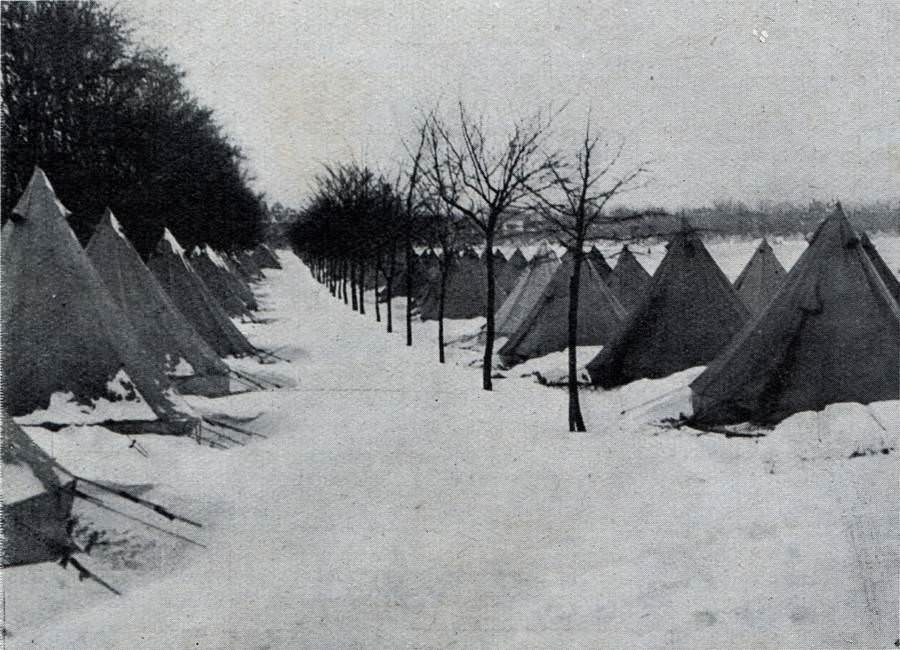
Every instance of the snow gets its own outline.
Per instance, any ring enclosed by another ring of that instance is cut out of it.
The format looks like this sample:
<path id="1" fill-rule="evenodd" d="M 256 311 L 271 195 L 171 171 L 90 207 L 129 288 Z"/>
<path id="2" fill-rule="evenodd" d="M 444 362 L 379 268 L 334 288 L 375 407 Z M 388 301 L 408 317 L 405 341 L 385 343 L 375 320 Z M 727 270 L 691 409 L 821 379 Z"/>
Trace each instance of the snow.
<path id="1" fill-rule="evenodd" d="M 153 421 L 158 418 L 135 386 L 125 370 L 121 368 L 112 379 L 107 382 L 106 389 L 110 395 L 115 395 L 119 399 L 111 400 L 103 398 L 94 399 L 88 404 L 77 402 L 72 392 L 57 392 L 52 394 L 47 408 L 37 410 L 15 419 L 20 425 L 39 425 L 46 422 L 76 424 L 89 424 L 107 421 Z"/>
<path id="2" fill-rule="evenodd" d="M 177 240 L 168 228 L 165 228 L 163 234 L 163 240 L 168 243 L 173 253 L 174 253 L 183 259 L 186 253 Z"/>
<path id="3" fill-rule="evenodd" d="M 225 262 L 218 253 L 211 248 L 208 244 L 201 246 L 195 250 L 195 257 L 204 254 L 217 266 L 227 271 L 228 268 Z"/>
<path id="4" fill-rule="evenodd" d="M 897 504 L 900 495 L 895 452 L 899 402 L 832 405 L 820 413 L 796 414 L 760 438 L 740 439 L 659 425 L 690 406 L 687 385 L 702 368 L 609 391 L 581 391 L 588 434 L 567 432 L 565 392 L 507 371 L 491 393 L 479 390 L 478 347 L 473 337 L 483 321 L 450 322 L 448 363 L 437 364 L 436 322 L 415 322 L 414 347 L 404 345 L 402 299 L 394 302 L 395 333 L 388 335 L 370 303 L 363 317 L 320 287 L 292 254 L 281 251 L 282 270 L 269 270 L 260 300 L 269 323 L 240 325 L 253 342 L 291 360 L 264 365 L 242 358 L 241 367 L 290 379 L 294 388 L 189 401 L 201 413 L 219 412 L 266 436 L 223 451 L 184 438 L 140 436 L 147 457 L 130 448 L 128 439 L 95 426 L 38 435 L 38 443 L 80 474 L 105 480 L 154 484 L 147 496 L 205 524 L 189 534 L 208 547 L 179 546 L 124 568 L 90 555 L 83 562 L 126 592 L 119 599 L 51 564 L 5 571 L 8 647 L 79 648 L 238 647 L 881 647 L 896 640 Z M 547 369 L 561 365 L 556 355 L 529 364 Z"/>
<path id="5" fill-rule="evenodd" d="M 37 495 L 42 494 L 46 491 L 43 485 L 27 464 L 4 463 L 0 476 L 2 485 L 2 498 L 4 504 L 12 504 Z"/>
<path id="6" fill-rule="evenodd" d="M 507 369 L 504 374 L 514 377 L 532 377 L 554 384 L 562 384 L 568 382 L 568 347 L 562 351 L 548 354 L 542 357 L 531 359 Z M 576 366 L 580 384 L 590 382 L 585 366 L 602 350 L 603 346 L 579 346 L 576 351 Z"/>
<path id="7" fill-rule="evenodd" d="M 123 228 L 118 220 L 110 210 L 109 212 L 109 216 L 112 227 L 117 234 L 124 240 L 128 241 Z"/>
<path id="8" fill-rule="evenodd" d="M 187 360 L 182 357 L 178 357 L 177 361 L 172 359 L 170 354 L 166 354 L 166 366 L 168 374 L 178 377 L 185 377 L 195 375 L 195 370 L 191 364 Z"/>
<path id="9" fill-rule="evenodd" d="M 132 398 L 131 396 L 136 392 L 133 382 L 124 369 L 120 369 L 112 379 L 107 382 L 106 387 L 107 392 L 118 397 L 119 399 L 124 400 Z M 138 393 L 138 399 L 143 399 Z"/>

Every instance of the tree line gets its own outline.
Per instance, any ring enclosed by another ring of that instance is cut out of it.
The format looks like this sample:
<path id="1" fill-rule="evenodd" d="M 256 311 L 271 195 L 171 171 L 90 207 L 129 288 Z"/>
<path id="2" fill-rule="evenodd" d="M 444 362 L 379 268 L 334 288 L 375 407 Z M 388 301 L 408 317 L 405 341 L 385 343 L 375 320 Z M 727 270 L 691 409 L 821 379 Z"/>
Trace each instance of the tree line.
<path id="1" fill-rule="evenodd" d="M 105 207 L 111 206 L 140 254 L 147 255 L 167 225 L 186 246 L 206 242 L 220 249 L 245 248 L 258 242 L 265 209 L 263 197 L 253 192 L 241 150 L 226 137 L 210 109 L 204 106 L 184 87 L 184 73 L 167 59 L 164 51 L 147 48 L 134 40 L 127 21 L 117 9 L 92 2 L 41 2 L 2 2 L 2 209 L 5 222 L 36 165 L 45 169 L 62 201 L 73 213 L 70 222 L 82 242 L 89 238 Z"/>
<path id="2" fill-rule="evenodd" d="M 735 200 L 715 200 L 711 206 L 687 209 L 682 212 L 694 223 L 706 230 L 724 235 L 760 237 L 767 235 L 781 235 L 810 234 L 827 215 L 830 208 L 829 204 L 820 200 L 811 200 L 805 205 L 789 202 L 758 201 L 754 206 Z M 844 210 L 858 229 L 869 232 L 897 232 L 900 227 L 900 201 L 876 201 L 856 204 L 843 202 Z M 834 200 L 842 198 L 835 195 Z"/>
<path id="3" fill-rule="evenodd" d="M 629 225 L 649 224 L 663 213 L 656 210 L 624 213 L 607 209 L 611 199 L 640 186 L 649 170 L 646 164 L 628 165 L 623 158 L 624 141 L 594 126 L 588 114 L 582 138 L 568 150 L 554 146 L 554 122 L 559 112 L 546 109 L 510 122 L 505 128 L 491 128 L 461 102 L 448 115 L 435 108 L 417 123 L 414 138 L 405 144 L 407 158 L 393 177 L 354 163 L 326 167 L 316 179 L 314 195 L 299 215 L 290 233 L 294 246 L 311 264 L 318 279 L 357 311 L 365 311 L 366 288 L 383 285 L 387 310 L 395 291 L 405 297 L 406 344 L 412 346 L 413 282 L 418 271 L 416 248 L 429 250 L 433 262 L 428 280 L 439 291 L 438 360 L 445 361 L 442 310 L 448 280 L 459 261 L 458 252 L 473 244 L 492 252 L 499 239 L 504 219 L 525 209 L 540 215 L 545 235 L 566 247 L 573 260 L 568 318 L 569 368 L 569 429 L 585 431 L 578 398 L 576 366 L 579 286 L 586 242 L 604 238 L 621 240 L 620 229 Z M 483 292 L 485 324 L 482 389 L 492 391 L 496 300 L 495 257 L 489 253 L 483 256 L 485 286 L 472 288 Z M 393 329 L 392 314 L 387 312 L 387 330 Z M 376 319 L 382 317 L 376 300 Z"/>

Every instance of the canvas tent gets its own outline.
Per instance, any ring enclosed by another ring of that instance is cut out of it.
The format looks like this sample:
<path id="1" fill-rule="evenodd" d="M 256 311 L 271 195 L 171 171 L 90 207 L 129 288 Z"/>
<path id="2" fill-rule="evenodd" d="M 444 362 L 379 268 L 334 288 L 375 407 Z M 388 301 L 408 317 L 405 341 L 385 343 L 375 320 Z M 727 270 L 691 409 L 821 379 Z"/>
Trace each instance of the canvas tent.
<path id="1" fill-rule="evenodd" d="M 428 281 L 428 266 L 430 257 L 427 253 L 420 256 L 412 255 L 412 293 L 413 299 L 426 288 Z M 403 256 L 399 256 L 395 263 L 391 287 L 391 298 L 406 297 L 406 287 L 407 275 L 405 262 Z M 384 287 L 379 294 L 379 299 L 384 302 L 387 298 L 387 291 Z"/>
<path id="2" fill-rule="evenodd" d="M 874 267 L 881 277 L 890 293 L 896 300 L 900 301 L 900 282 L 883 259 L 866 233 L 862 233 L 861 238 L 861 244 L 868 255 Z"/>
<path id="3" fill-rule="evenodd" d="M 265 278 L 264 273 L 250 254 L 246 251 L 240 251 L 230 255 L 231 262 L 243 280 L 247 283 L 260 281 Z"/>
<path id="4" fill-rule="evenodd" d="M 485 290 L 486 286 L 484 268 L 477 254 L 468 249 L 460 256 L 452 260 L 445 293 L 444 317 L 450 319 L 468 319 L 484 315 Z M 438 317 L 439 304 L 440 278 L 438 277 L 431 281 L 422 294 L 419 307 L 419 315 L 422 320 L 434 320 Z"/>
<path id="5" fill-rule="evenodd" d="M 149 361 L 139 339 L 106 288 L 66 221 L 67 211 L 57 198 L 44 172 L 37 168 L 2 232 L 2 355 L 5 407 L 13 417 L 27 416 L 27 423 L 54 425 L 100 423 L 119 429 L 174 433 L 191 432 L 196 420 L 179 412 L 167 391 L 172 387 L 167 377 Z"/>
<path id="6" fill-rule="evenodd" d="M 499 356 L 505 365 L 509 366 L 531 358 L 566 349 L 568 342 L 568 318 L 570 280 L 574 269 L 573 255 L 566 255 L 556 268 L 551 278 L 517 329 L 511 333 L 499 352 Z M 586 257 L 582 264 L 579 289 L 579 310 L 577 336 L 577 345 L 604 345 L 620 325 L 625 316 L 624 310 L 590 260 Z"/>
<path id="7" fill-rule="evenodd" d="M 632 311 L 641 301 L 652 280 L 652 276 L 647 272 L 627 246 L 623 245 L 622 249 L 618 256 L 618 261 L 607 279 L 608 285 L 628 312 Z"/>
<path id="8" fill-rule="evenodd" d="M 258 306 L 255 295 L 250 286 L 249 282 L 240 272 L 234 260 L 233 256 L 219 252 L 218 257 L 224 262 L 226 270 L 228 271 L 235 290 L 248 307 L 248 309 L 257 310 Z"/>
<path id="9" fill-rule="evenodd" d="M 74 495 L 74 480 L 60 469 L 52 459 L 4 412 L 2 416 L 2 466 L 3 524 L 2 567 L 8 567 L 61 560 L 78 550 L 69 533 L 69 523 Z"/>
<path id="10" fill-rule="evenodd" d="M 506 298 L 508 294 L 508 290 L 503 281 L 505 276 L 507 261 L 501 250 L 497 249 L 493 254 L 494 261 L 495 295 L 495 305 L 500 305 Z M 480 256 L 479 260 L 483 267 L 486 262 L 487 249 Z"/>
<path id="11" fill-rule="evenodd" d="M 281 269 L 282 267 L 277 256 L 271 248 L 263 243 L 261 243 L 254 248 L 251 254 L 258 266 L 262 269 L 268 268 L 275 269 Z"/>
<path id="12" fill-rule="evenodd" d="M 697 423 L 777 422 L 790 415 L 805 410 L 819 410 L 835 402 L 868 402 L 897 399 L 900 394 L 898 363 L 900 356 L 900 308 L 872 263 L 855 232 L 839 207 L 821 224 L 809 246 L 787 276 L 781 288 L 755 320 L 748 324 L 692 384 L 694 419 Z"/>
<path id="13" fill-rule="evenodd" d="M 591 262 L 594 268 L 600 276 L 602 278 L 607 281 L 610 274 L 612 273 L 612 269 L 606 261 L 601 251 L 594 246 L 587 252 L 587 257 Z"/>
<path id="14" fill-rule="evenodd" d="M 522 272 L 528 267 L 528 262 L 521 250 L 517 248 L 506 262 L 502 274 L 497 276 L 497 283 L 498 287 L 502 287 L 503 291 L 506 296 L 510 294 L 516 285 Z"/>
<path id="15" fill-rule="evenodd" d="M 495 272 L 498 271 L 504 267 L 507 261 L 505 255 L 499 249 L 495 249 L 493 254 L 495 267 Z M 486 262 L 487 250 L 486 248 L 480 256 L 480 260 L 483 264 Z"/>
<path id="16" fill-rule="evenodd" d="M 758 314 L 764 309 L 769 300 L 776 292 L 787 273 L 775 255 L 767 240 L 763 239 L 733 285 L 735 290 L 752 314 Z"/>
<path id="17" fill-rule="evenodd" d="M 440 273 L 440 258 L 433 250 L 429 249 L 422 253 L 418 259 L 419 273 L 416 284 L 414 288 L 415 296 L 420 296 L 427 288 L 432 281 L 439 277 Z"/>
<path id="18" fill-rule="evenodd" d="M 150 360 L 167 374 L 180 391 L 214 397 L 229 394 L 229 368 L 195 330 L 177 308 L 156 278 L 144 264 L 126 237 L 121 226 L 108 208 L 87 247 L 86 252 L 109 292 L 132 326 Z"/>
<path id="19" fill-rule="evenodd" d="M 192 266 L 225 311 L 231 317 L 252 319 L 250 312 L 251 307 L 242 295 L 242 290 L 237 286 L 237 282 L 222 257 L 208 246 L 208 245 L 194 247 L 190 260 Z"/>
<path id="20" fill-rule="evenodd" d="M 253 355 L 257 351 L 232 322 L 186 258 L 185 252 L 169 230 L 165 229 L 163 234 L 148 262 L 148 266 L 179 310 L 189 321 L 203 338 L 220 357 Z"/>
<path id="21" fill-rule="evenodd" d="M 545 241 L 540 246 L 528 264 L 527 268 L 522 272 L 516 284 L 506 299 L 495 313 L 495 331 L 497 337 L 508 337 L 519 329 L 543 294 L 546 287 L 552 279 L 556 270 L 560 264 L 560 259 Z"/>
<path id="22" fill-rule="evenodd" d="M 667 253 L 639 305 L 631 312 L 614 338 L 588 365 L 587 369 L 594 384 L 609 388 L 642 378 L 657 378 L 709 362 L 743 326 L 750 316 L 729 282 L 710 255 L 697 234 L 684 222 L 681 231 L 669 243 Z"/>

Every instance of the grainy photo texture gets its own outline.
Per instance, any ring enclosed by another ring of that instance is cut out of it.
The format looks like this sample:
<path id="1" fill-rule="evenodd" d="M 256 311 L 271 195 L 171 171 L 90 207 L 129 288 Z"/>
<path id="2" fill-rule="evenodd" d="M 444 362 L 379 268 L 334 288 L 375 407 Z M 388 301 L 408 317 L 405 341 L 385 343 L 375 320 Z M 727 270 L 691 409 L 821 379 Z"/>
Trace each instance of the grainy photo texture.
<path id="1" fill-rule="evenodd" d="M 889 0 L 595 1 L 150 0 L 2 1 L 2 228 L 0 405 L 2 409 L 2 645 L 9 649 L 252 648 L 889 648 L 898 646 L 898 436 L 900 423 L 900 4 Z"/>

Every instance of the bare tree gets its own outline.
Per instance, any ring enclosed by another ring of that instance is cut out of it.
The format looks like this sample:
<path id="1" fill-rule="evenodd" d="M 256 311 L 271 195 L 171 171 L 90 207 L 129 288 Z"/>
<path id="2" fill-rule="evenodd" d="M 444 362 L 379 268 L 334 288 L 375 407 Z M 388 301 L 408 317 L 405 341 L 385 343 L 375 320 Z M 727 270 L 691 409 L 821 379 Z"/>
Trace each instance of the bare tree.
<path id="1" fill-rule="evenodd" d="M 568 329 L 568 359 L 569 431 L 586 432 L 579 400 L 577 377 L 577 355 L 579 296 L 585 243 L 589 238 L 619 238 L 608 230 L 626 221 L 641 219 L 663 214 L 659 212 L 605 212 L 606 205 L 615 197 L 640 186 L 638 181 L 648 171 L 646 163 L 620 172 L 624 140 L 615 145 L 600 135 L 592 134 L 589 114 L 583 138 L 571 161 L 560 162 L 555 155 L 547 157 L 549 170 L 553 178 L 552 186 L 541 185 L 529 186 L 534 205 L 550 228 L 567 248 L 573 260 L 573 269 L 569 284 Z"/>
<path id="2" fill-rule="evenodd" d="M 352 164 L 325 166 L 325 172 L 316 178 L 317 190 L 295 226 L 293 235 L 318 257 L 323 279 L 328 282 L 330 291 L 361 314 L 365 313 L 367 271 L 371 266 L 380 271 L 382 264 L 381 260 L 386 251 L 396 258 L 397 237 L 400 233 L 398 223 L 402 201 L 394 186 L 384 178 L 368 168 Z M 376 300 L 376 318 L 381 318 Z M 348 280 L 350 285 L 349 297 L 347 291 Z"/>
<path id="3" fill-rule="evenodd" d="M 438 293 L 438 309 L 437 313 L 438 331 L 438 353 L 440 363 L 445 363 L 445 350 L 444 319 L 447 287 L 450 278 L 458 264 L 458 259 L 463 233 L 467 230 L 466 223 L 453 215 L 441 201 L 428 202 L 424 207 L 426 220 L 422 231 L 436 257 L 438 276 L 433 279 Z"/>
<path id="4" fill-rule="evenodd" d="M 447 284 L 457 262 L 458 253 L 465 234 L 471 230 L 466 217 L 454 209 L 451 201 L 447 201 L 442 197 L 452 197 L 459 198 L 459 188 L 439 169 L 444 160 L 442 140 L 435 125 L 430 121 L 425 124 L 428 131 L 427 144 L 427 161 L 423 162 L 422 211 L 424 219 L 422 233 L 426 241 L 436 255 L 439 275 L 436 282 L 438 294 L 438 340 L 439 362 L 445 363 L 444 319 Z"/>
<path id="5" fill-rule="evenodd" d="M 483 238 L 486 250 L 492 252 L 498 228 L 511 209 L 521 204 L 532 191 L 543 191 L 555 182 L 553 171 L 557 164 L 556 156 L 543 154 L 555 114 L 537 113 L 529 118 L 514 121 L 509 132 L 501 139 L 489 138 L 483 120 L 474 118 L 460 101 L 458 105 L 458 129 L 452 129 L 434 112 L 429 121 L 442 146 L 440 161 L 430 169 L 441 198 L 449 207 L 470 221 Z M 494 256 L 488 253 L 485 257 L 486 283 L 485 313 L 486 319 L 486 338 L 483 369 L 483 390 L 492 390 L 492 365 L 495 330 L 494 316 L 495 296 Z"/>
<path id="6" fill-rule="evenodd" d="M 415 261 L 415 254 L 413 248 L 413 232 L 416 219 L 418 190 L 419 185 L 422 179 L 422 161 L 427 132 L 426 123 L 420 126 L 417 136 L 417 145 L 414 149 L 406 147 L 412 164 L 406 176 L 406 181 L 404 189 L 403 220 L 405 275 L 406 308 L 405 312 L 406 332 L 406 346 L 412 346 L 413 272 Z"/>
<path id="7" fill-rule="evenodd" d="M 385 280 L 384 298 L 386 305 L 386 330 L 389 334 L 393 332 L 393 318 L 392 305 L 394 280 L 396 271 L 397 245 L 397 238 L 391 238 L 385 244 L 377 259 L 378 271 L 380 271 Z"/>
<path id="8" fill-rule="evenodd" d="M 392 305 L 394 285 L 397 267 L 397 245 L 401 235 L 400 202 L 394 187 L 382 179 L 382 189 L 379 193 L 380 204 L 379 211 L 382 227 L 373 242 L 375 249 L 375 266 L 376 288 L 379 271 L 386 282 L 383 295 L 386 306 L 386 332 L 393 333 L 393 316 Z M 380 322 L 380 314 L 378 310 L 380 298 L 376 298 L 376 316 Z"/>

